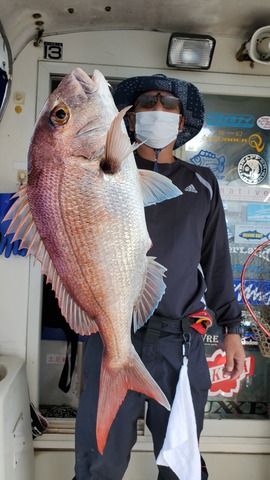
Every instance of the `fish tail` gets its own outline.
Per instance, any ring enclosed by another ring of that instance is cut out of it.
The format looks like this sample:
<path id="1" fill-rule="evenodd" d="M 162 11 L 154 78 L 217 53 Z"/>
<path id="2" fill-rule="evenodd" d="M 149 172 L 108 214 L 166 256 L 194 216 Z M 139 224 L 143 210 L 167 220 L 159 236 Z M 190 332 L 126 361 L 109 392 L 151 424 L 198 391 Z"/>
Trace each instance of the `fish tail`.
<path id="1" fill-rule="evenodd" d="M 99 400 L 98 404 L 96 434 L 98 450 L 102 454 L 104 450 L 110 428 L 123 401 L 129 389 L 136 391 L 156 400 L 156 401 L 169 410 L 170 410 L 170 405 L 165 395 L 150 374 L 133 348 L 133 351 L 124 366 L 122 365 L 118 368 L 112 368 L 106 365 L 106 356 L 103 357 L 100 380 Z"/>

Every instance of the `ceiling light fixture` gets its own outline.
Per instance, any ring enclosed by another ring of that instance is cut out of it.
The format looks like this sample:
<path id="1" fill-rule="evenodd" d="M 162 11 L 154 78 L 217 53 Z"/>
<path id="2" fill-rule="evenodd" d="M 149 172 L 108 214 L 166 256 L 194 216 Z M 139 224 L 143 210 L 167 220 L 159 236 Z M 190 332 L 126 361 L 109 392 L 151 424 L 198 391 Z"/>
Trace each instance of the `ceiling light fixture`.
<path id="1" fill-rule="evenodd" d="M 167 65 L 170 67 L 174 67 L 179 69 L 196 70 L 209 69 L 210 67 L 216 42 L 214 38 L 210 36 L 190 34 L 172 33 L 169 42 L 167 57 Z"/>

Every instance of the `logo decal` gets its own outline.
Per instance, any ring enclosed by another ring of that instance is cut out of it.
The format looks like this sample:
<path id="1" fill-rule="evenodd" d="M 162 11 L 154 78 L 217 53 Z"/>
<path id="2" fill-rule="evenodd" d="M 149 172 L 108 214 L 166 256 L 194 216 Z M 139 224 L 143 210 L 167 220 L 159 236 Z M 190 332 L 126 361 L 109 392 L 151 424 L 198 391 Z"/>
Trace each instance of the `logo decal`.
<path id="1" fill-rule="evenodd" d="M 270 292 L 269 288 L 270 286 L 270 282 L 266 280 L 262 282 L 257 280 L 253 280 L 245 283 L 245 294 L 248 301 L 254 306 L 270 306 Z M 239 278 L 234 281 L 234 289 L 236 297 L 239 303 L 243 304 L 241 289 L 241 284 Z"/>
<path id="2" fill-rule="evenodd" d="M 235 240 L 236 243 L 246 243 L 259 245 L 266 241 L 270 239 L 270 225 L 261 225 L 256 228 L 251 224 L 239 224 L 241 225 L 236 224 L 234 232 Z"/>
<path id="3" fill-rule="evenodd" d="M 225 168 L 226 160 L 226 158 L 223 154 L 221 157 L 217 157 L 216 154 L 206 150 L 200 150 L 200 152 L 193 157 L 189 159 L 189 163 L 200 166 L 204 166 L 209 168 L 213 173 L 223 173 Z"/>
<path id="4" fill-rule="evenodd" d="M 256 149 L 257 152 L 260 153 L 264 150 L 265 144 L 264 144 L 261 136 L 257 134 L 253 134 L 248 138 L 248 142 L 251 147 L 255 149 Z"/>
<path id="5" fill-rule="evenodd" d="M 226 361 L 226 355 L 224 351 L 220 349 L 217 349 L 212 356 L 207 358 L 208 365 L 212 384 L 211 388 L 209 392 L 209 396 L 214 396 L 221 395 L 225 397 L 232 397 L 234 393 L 239 392 L 240 388 L 240 382 L 246 377 L 252 376 L 254 372 L 254 356 L 246 357 L 244 370 L 241 375 L 237 378 L 232 380 L 230 378 L 223 375 L 223 369 L 225 365 Z"/>
<path id="6" fill-rule="evenodd" d="M 248 204 L 247 207 L 247 221 L 254 222 L 270 222 L 270 205 L 262 204 Z"/>
<path id="7" fill-rule="evenodd" d="M 254 185 L 261 183 L 266 177 L 268 172 L 267 162 L 260 156 L 256 154 L 248 154 L 241 159 L 238 164 L 238 173 L 240 178 L 244 183 Z"/>
<path id="8" fill-rule="evenodd" d="M 258 118 L 256 123 L 261 129 L 266 130 L 270 130 L 270 116 L 262 116 Z"/>
<path id="9" fill-rule="evenodd" d="M 198 193 L 196 189 L 193 184 L 191 184 L 185 188 L 185 191 L 193 193 Z"/>
<path id="10" fill-rule="evenodd" d="M 252 128 L 254 125 L 254 119 L 253 115 L 239 114 L 231 114 L 210 112 L 206 116 L 206 121 L 208 125 L 219 126 L 235 127 L 244 128 Z"/>
<path id="11" fill-rule="evenodd" d="M 251 240 L 261 240 L 265 238 L 269 240 L 270 232 L 266 234 L 265 234 L 256 230 L 250 230 L 239 233 L 239 237 L 240 237 L 244 239 Z"/>

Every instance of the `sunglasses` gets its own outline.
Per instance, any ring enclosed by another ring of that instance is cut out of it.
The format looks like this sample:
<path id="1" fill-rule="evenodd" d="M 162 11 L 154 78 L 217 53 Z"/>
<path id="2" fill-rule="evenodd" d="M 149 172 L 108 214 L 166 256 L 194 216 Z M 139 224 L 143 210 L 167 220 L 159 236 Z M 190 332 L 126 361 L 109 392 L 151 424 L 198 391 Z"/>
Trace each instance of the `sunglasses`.
<path id="1" fill-rule="evenodd" d="M 143 108 L 150 109 L 154 107 L 157 104 L 158 100 L 159 100 L 164 108 L 168 110 L 173 110 L 179 107 L 180 103 L 179 99 L 173 96 L 166 95 L 162 95 L 159 93 L 155 95 L 153 95 L 143 94 L 138 97 L 134 105 L 135 106 L 139 105 L 139 106 Z"/>

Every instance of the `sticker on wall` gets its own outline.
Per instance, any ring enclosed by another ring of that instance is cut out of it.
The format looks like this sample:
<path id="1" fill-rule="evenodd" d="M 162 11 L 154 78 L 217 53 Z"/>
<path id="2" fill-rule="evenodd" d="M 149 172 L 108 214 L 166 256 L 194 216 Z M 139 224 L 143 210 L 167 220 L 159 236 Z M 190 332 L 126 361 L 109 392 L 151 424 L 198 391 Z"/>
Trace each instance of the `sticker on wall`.
<path id="1" fill-rule="evenodd" d="M 244 327 L 244 334 L 242 337 L 241 342 L 243 346 L 247 346 L 251 348 L 255 347 L 256 348 L 256 352 L 258 352 L 258 350 L 256 347 L 259 347 L 259 338 L 257 333 L 255 329 L 253 329 L 254 321 L 251 315 L 248 310 L 244 307 L 241 311 L 242 322 L 241 320 L 241 322 Z M 258 318 L 262 319 L 261 318 L 258 311 Z"/>
<path id="2" fill-rule="evenodd" d="M 254 225 L 249 225 L 245 224 L 243 225 L 235 225 L 235 243 L 257 244 L 258 245 L 269 239 L 270 239 L 270 225 L 262 225 L 258 228 L 254 228 Z"/>
<path id="3" fill-rule="evenodd" d="M 63 43 L 55 42 L 44 42 L 43 48 L 44 46 L 43 57 L 44 59 L 55 60 L 60 61 L 58 60 L 62 60 L 63 56 Z"/>
<path id="4" fill-rule="evenodd" d="M 244 202 L 242 201 L 257 202 L 261 203 L 263 202 L 267 202 L 270 197 L 270 187 L 266 186 L 258 186 L 257 188 L 253 186 L 247 187 L 242 185 L 225 185 L 221 183 L 220 186 L 220 192 L 223 200 L 230 201 L 237 201 Z"/>
<path id="5" fill-rule="evenodd" d="M 244 183 L 252 185 L 256 185 L 262 182 L 266 177 L 268 172 L 268 168 L 267 163 L 264 158 L 257 154 L 248 154 L 241 158 L 238 164 L 238 174 L 240 178 Z"/>
<path id="6" fill-rule="evenodd" d="M 258 127 L 259 127 L 264 130 L 270 130 L 270 116 L 262 116 L 258 118 L 256 124 L 257 122 Z"/>
<path id="7" fill-rule="evenodd" d="M 248 284 L 245 284 L 245 293 L 246 297 L 250 304 L 254 306 L 270 306 L 270 282 L 266 280 L 257 280 L 253 279 L 255 280 L 250 280 Z M 234 279 L 234 287 L 235 295 L 239 304 L 243 305 L 243 301 L 241 289 L 240 279 Z M 254 272 L 254 277 L 256 274 L 258 278 L 258 272 Z"/>
<path id="8" fill-rule="evenodd" d="M 252 274 L 253 271 L 254 275 L 254 279 L 256 275 L 257 279 L 260 273 L 261 275 L 266 274 L 269 276 L 270 266 L 270 265 L 266 263 L 262 265 L 251 265 L 250 264 L 249 269 Z M 243 269 L 243 264 L 237 264 L 233 263 L 232 266 L 233 274 L 234 278 L 240 277 Z M 270 289 L 269 290 L 269 299 L 270 297 Z M 270 283 L 269 286 L 270 287 Z"/>
<path id="9" fill-rule="evenodd" d="M 254 222 L 270 222 L 270 205 L 264 204 L 248 204 L 247 207 L 247 221 Z"/>
<path id="10" fill-rule="evenodd" d="M 200 152 L 193 157 L 189 158 L 189 163 L 200 166 L 203 166 L 209 168 L 217 177 L 218 178 L 224 178 L 224 176 L 219 176 L 224 172 L 226 161 L 226 157 L 223 155 L 219 157 L 214 153 L 210 151 L 204 150 L 200 150 Z"/>
<path id="11" fill-rule="evenodd" d="M 257 133 L 249 136 L 248 141 L 249 145 L 253 148 L 259 153 L 260 153 L 264 150 L 265 146 L 265 144 L 263 141 L 262 137 L 258 134 Z"/>
<path id="12" fill-rule="evenodd" d="M 221 395 L 227 397 L 232 397 L 234 393 L 238 393 L 240 389 L 240 385 L 241 381 L 246 377 L 252 376 L 254 372 L 254 357 L 250 356 L 245 358 L 245 364 L 244 371 L 237 378 L 232 380 L 228 377 L 224 377 L 223 371 L 226 361 L 226 353 L 221 349 L 219 349 L 214 352 L 212 356 L 207 358 L 207 361 L 209 369 L 212 385 L 209 392 L 209 396 L 214 396 Z"/>
<path id="13" fill-rule="evenodd" d="M 254 119 L 253 115 L 243 114 L 231 114 L 215 112 L 210 112 L 206 114 L 206 124 L 214 126 L 232 127 L 245 128 L 252 128 L 254 125 Z"/>

